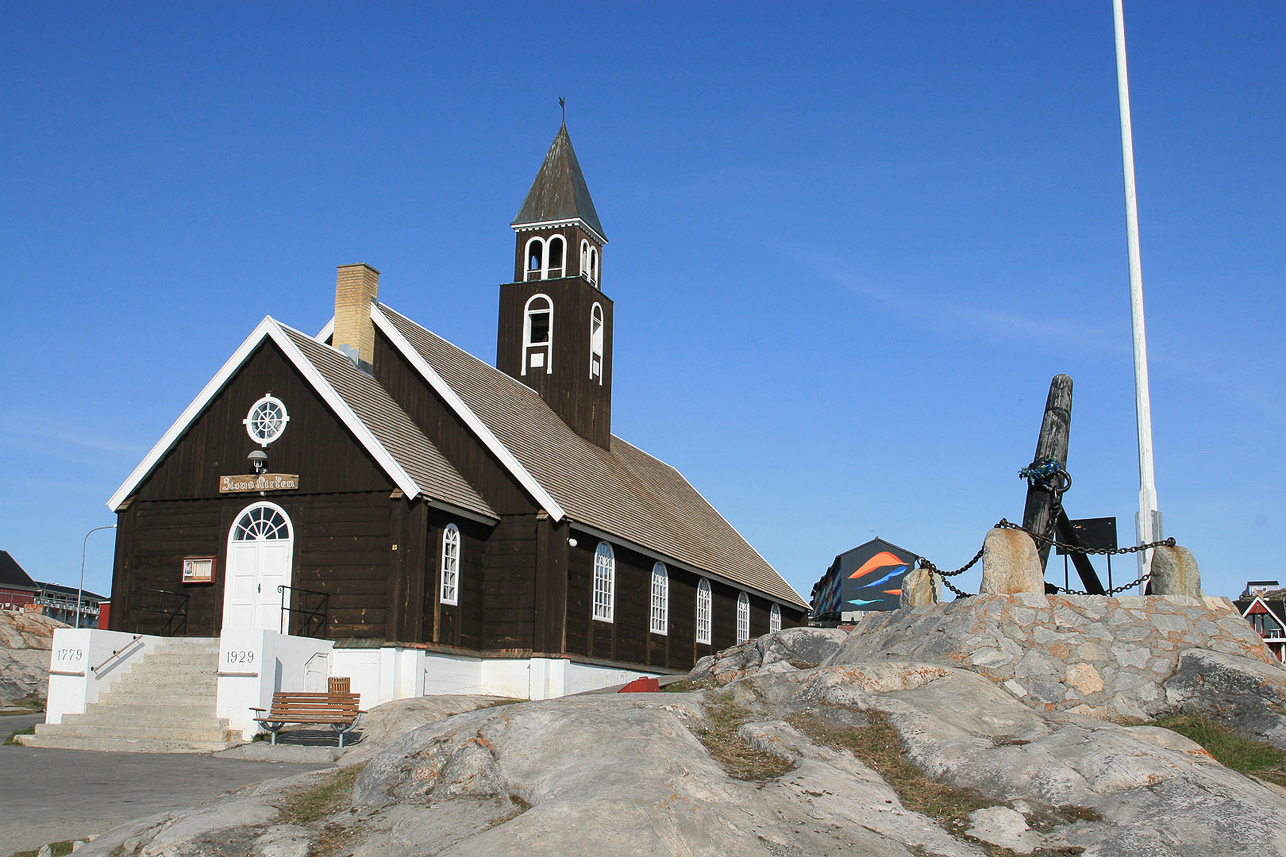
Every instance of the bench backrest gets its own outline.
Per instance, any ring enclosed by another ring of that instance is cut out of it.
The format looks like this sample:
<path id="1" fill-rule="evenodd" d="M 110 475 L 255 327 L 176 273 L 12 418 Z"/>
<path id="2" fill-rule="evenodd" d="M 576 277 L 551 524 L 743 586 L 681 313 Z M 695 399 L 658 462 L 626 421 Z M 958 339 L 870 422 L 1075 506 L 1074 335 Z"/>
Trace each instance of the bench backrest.
<path id="1" fill-rule="evenodd" d="M 318 716 L 356 716 L 359 712 L 359 695 L 355 693 L 331 692 L 305 692 L 283 691 L 274 693 L 269 717 Z"/>

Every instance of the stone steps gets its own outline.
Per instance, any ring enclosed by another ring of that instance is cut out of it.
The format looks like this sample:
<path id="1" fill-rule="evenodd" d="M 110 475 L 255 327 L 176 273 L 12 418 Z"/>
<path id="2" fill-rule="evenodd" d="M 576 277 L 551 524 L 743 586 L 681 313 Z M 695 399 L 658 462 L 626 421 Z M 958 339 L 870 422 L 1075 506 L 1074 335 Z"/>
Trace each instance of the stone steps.
<path id="1" fill-rule="evenodd" d="M 237 741 L 230 742 L 220 741 L 213 742 L 199 741 L 172 741 L 153 739 L 64 737 L 55 738 L 33 735 L 19 735 L 16 739 L 25 746 L 41 748 L 111 752 L 170 753 L 203 753 L 220 751 L 242 743 Z"/>
<path id="2" fill-rule="evenodd" d="M 19 737 L 25 746 L 69 749 L 138 752 L 210 752 L 238 744 L 225 719 L 216 717 L 218 640 L 188 638 L 168 640 L 130 666 L 97 701 L 88 705 L 84 714 L 67 714 L 60 724 L 39 724 L 33 735 Z"/>

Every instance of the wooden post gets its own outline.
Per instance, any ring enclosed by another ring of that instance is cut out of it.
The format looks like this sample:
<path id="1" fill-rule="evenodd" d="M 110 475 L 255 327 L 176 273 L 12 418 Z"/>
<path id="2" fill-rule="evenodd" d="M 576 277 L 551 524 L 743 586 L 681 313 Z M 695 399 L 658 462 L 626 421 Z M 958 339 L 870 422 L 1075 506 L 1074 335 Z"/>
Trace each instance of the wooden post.
<path id="1" fill-rule="evenodd" d="M 1066 468 L 1069 438 L 1073 383 L 1071 377 L 1060 373 L 1052 379 L 1033 461 L 1037 463 L 1050 459 L 1056 460 L 1061 468 Z M 1023 518 L 1023 527 L 1029 531 L 1043 534 L 1049 531 L 1053 520 L 1055 494 L 1047 488 L 1035 483 L 1029 483 Z M 1050 550 L 1049 545 L 1037 544 L 1042 570 L 1046 567 Z"/>

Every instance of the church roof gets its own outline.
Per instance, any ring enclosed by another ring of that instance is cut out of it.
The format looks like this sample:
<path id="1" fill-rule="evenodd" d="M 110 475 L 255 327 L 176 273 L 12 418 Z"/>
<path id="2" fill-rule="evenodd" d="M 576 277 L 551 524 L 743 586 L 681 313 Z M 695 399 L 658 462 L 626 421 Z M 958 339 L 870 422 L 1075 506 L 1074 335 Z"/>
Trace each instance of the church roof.
<path id="1" fill-rule="evenodd" d="M 517 466 L 509 468 L 521 480 L 532 478 L 572 523 L 614 536 L 668 559 L 721 577 L 801 608 L 808 605 L 676 469 L 613 435 L 607 450 L 575 433 L 535 391 L 381 304 L 371 311 L 379 328 L 391 333 L 395 346 L 414 350 L 406 356 L 445 383 L 474 419 L 513 456 Z"/>
<path id="2" fill-rule="evenodd" d="M 447 508 L 479 520 L 494 522 L 500 518 L 415 424 L 379 383 L 355 367 L 343 353 L 267 316 L 228 360 L 109 500 L 109 509 L 118 510 L 213 399 L 266 339 L 274 343 L 409 500 L 420 496 L 430 505 Z"/>
<path id="3" fill-rule="evenodd" d="M 564 123 L 556 136 L 530 188 L 518 213 L 511 225 L 515 227 L 580 220 L 605 243 L 607 239 L 600 222 Z"/>

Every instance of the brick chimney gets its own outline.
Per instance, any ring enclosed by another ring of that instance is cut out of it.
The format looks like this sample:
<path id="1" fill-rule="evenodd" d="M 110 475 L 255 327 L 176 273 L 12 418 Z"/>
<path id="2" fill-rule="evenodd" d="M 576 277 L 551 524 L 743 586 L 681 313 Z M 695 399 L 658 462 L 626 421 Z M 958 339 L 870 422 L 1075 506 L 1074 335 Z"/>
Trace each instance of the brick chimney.
<path id="1" fill-rule="evenodd" d="M 379 271 L 364 263 L 338 266 L 334 324 L 332 344 L 347 356 L 360 369 L 368 373 L 372 370 L 374 346 L 374 329 L 370 314 L 370 305 L 377 300 Z"/>

